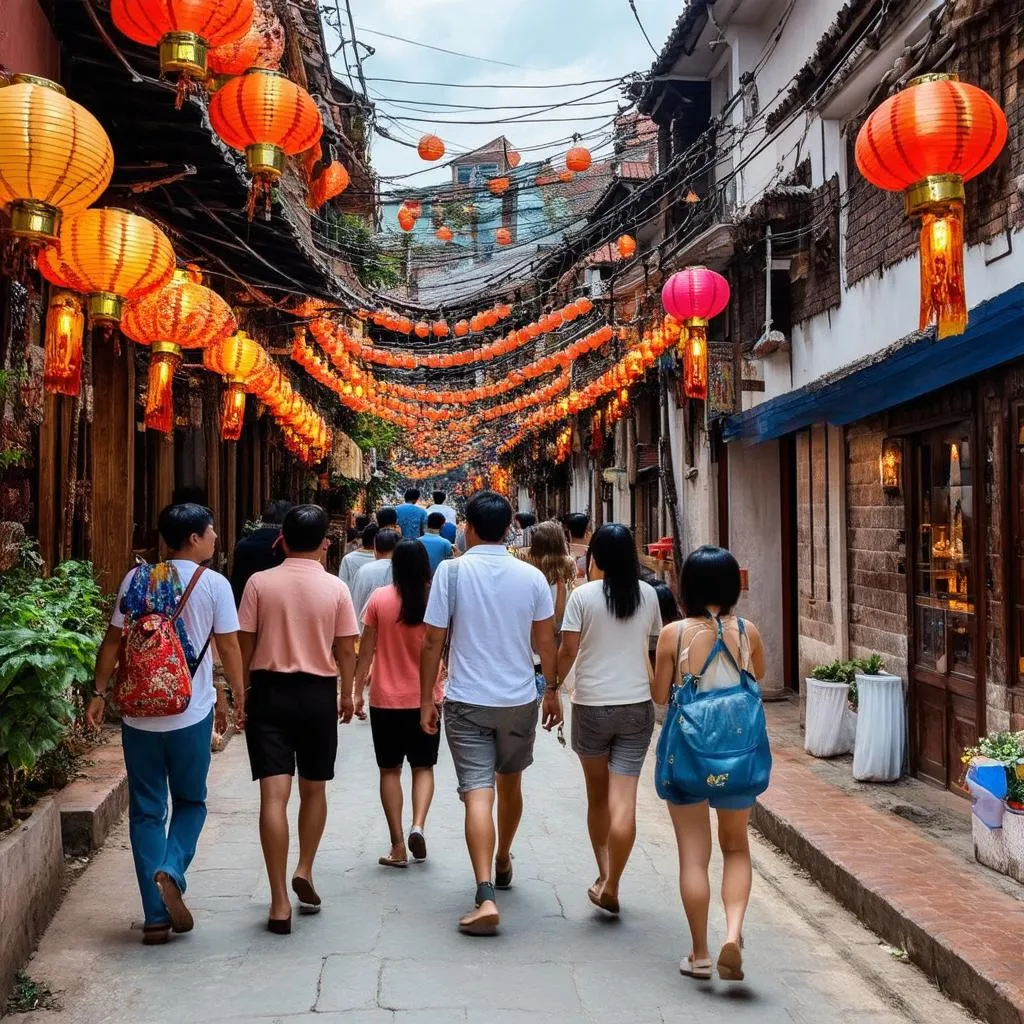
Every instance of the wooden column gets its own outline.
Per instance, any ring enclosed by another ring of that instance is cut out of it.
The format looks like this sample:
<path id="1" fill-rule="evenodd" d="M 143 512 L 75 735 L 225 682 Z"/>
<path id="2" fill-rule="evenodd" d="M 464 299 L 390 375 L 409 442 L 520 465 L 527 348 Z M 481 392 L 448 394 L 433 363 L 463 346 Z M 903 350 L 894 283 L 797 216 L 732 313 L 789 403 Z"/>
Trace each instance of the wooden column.
<path id="1" fill-rule="evenodd" d="M 61 527 L 60 446 L 58 442 L 62 401 L 56 395 L 46 394 L 43 419 L 39 432 L 38 506 L 38 536 L 40 552 L 49 570 L 59 561 L 59 532 Z"/>
<path id="2" fill-rule="evenodd" d="M 214 515 L 215 529 L 221 537 L 218 545 L 222 554 L 226 551 L 223 537 L 224 523 L 224 494 L 222 478 L 222 454 L 223 444 L 220 437 L 219 402 L 213 400 L 204 410 L 203 430 L 206 453 L 206 479 L 205 486 L 209 505 Z"/>
<path id="3" fill-rule="evenodd" d="M 223 547 L 228 557 L 228 568 L 231 572 L 233 555 L 238 536 L 237 521 L 237 442 L 229 442 L 224 447 L 222 463 L 225 482 L 225 504 L 222 515 L 221 534 Z"/>
<path id="4" fill-rule="evenodd" d="M 133 524 L 135 419 L 135 368 L 129 350 L 117 355 L 109 343 L 97 341 L 93 349 L 94 417 L 89 437 L 91 443 L 93 539 L 93 560 L 106 588 L 115 588 L 129 567 Z"/>

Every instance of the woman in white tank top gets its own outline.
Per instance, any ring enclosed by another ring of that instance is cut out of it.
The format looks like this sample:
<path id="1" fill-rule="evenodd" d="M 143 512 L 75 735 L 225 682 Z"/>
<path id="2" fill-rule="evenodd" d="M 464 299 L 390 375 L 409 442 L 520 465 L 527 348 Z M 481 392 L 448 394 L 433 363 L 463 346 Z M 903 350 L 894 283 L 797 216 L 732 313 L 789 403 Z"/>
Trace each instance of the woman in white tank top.
<path id="1" fill-rule="evenodd" d="M 761 680 L 765 668 L 762 640 L 756 626 L 731 614 L 741 592 L 739 565 L 733 555 L 723 549 L 707 546 L 693 551 L 682 568 L 681 595 L 687 618 L 664 628 L 659 639 L 653 693 L 656 703 L 667 704 L 672 686 L 680 684 L 685 676 L 694 675 L 693 684 L 704 691 L 737 686 L 741 669 Z M 712 848 L 709 802 L 689 803 L 668 801 L 679 853 L 681 895 L 691 933 L 692 951 L 680 964 L 681 974 L 708 979 L 712 970 L 707 931 L 710 897 L 709 866 Z M 727 935 L 718 957 L 718 973 L 723 980 L 742 980 L 742 928 L 753 879 L 747 832 L 751 808 L 725 800 L 714 804 L 717 814 L 719 843 L 723 857 L 722 896 L 726 915 Z"/>

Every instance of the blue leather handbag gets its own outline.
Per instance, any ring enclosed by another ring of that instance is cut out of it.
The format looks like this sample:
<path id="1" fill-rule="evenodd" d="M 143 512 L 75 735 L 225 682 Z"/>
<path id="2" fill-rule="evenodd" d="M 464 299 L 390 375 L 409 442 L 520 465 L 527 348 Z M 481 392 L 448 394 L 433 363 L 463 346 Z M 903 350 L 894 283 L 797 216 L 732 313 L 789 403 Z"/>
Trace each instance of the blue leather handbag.
<path id="1" fill-rule="evenodd" d="M 739 667 L 724 640 L 720 619 L 717 639 L 699 675 L 687 673 L 673 690 L 657 750 L 656 786 L 660 797 L 674 803 L 688 804 L 709 800 L 713 806 L 747 808 L 768 787 L 772 762 L 764 710 L 756 680 L 745 670 Z M 726 658 L 738 672 L 740 683 L 731 687 L 703 692 L 699 689 L 700 678 L 719 656 Z M 740 618 L 741 643 L 746 631 Z"/>

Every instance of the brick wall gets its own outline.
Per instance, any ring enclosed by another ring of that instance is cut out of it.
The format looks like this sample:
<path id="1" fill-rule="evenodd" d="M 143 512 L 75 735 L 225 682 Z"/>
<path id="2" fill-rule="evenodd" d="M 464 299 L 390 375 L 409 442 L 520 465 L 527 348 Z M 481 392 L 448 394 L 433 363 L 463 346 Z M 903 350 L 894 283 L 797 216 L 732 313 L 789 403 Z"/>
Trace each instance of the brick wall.
<path id="1" fill-rule="evenodd" d="M 905 522 L 903 495 L 889 496 L 883 491 L 880 479 L 879 461 L 885 432 L 879 419 L 850 427 L 846 435 L 847 469 L 846 494 L 850 656 L 858 659 L 877 651 L 885 657 L 888 669 L 907 678 L 907 593 L 905 544 L 901 537 Z"/>
<path id="2" fill-rule="evenodd" d="M 829 526 L 827 512 L 828 473 L 826 469 L 826 429 L 821 425 L 796 435 L 797 515 L 797 584 L 800 648 L 799 653 L 801 677 L 805 677 L 814 665 L 835 658 L 833 648 L 836 641 L 832 600 L 832 584 L 829 568 Z"/>

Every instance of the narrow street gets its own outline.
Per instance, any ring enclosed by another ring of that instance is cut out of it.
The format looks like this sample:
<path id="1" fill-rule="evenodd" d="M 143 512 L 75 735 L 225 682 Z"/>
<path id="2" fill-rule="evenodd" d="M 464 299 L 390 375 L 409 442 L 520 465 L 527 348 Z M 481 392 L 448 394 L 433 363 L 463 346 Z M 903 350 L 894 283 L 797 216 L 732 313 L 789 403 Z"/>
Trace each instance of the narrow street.
<path id="1" fill-rule="evenodd" d="M 678 1020 L 770 1024 L 891 1024 L 902 1021 L 963 1024 L 972 1018 L 942 996 L 914 967 L 901 963 L 869 933 L 766 844 L 755 838 L 755 883 L 747 930 L 747 984 L 696 983 L 677 974 L 677 961 L 688 949 L 676 880 L 676 851 L 667 815 L 654 793 L 649 767 L 642 783 L 638 844 L 623 887 L 623 916 L 618 922 L 598 916 L 585 897 L 594 870 L 586 837 L 582 780 L 575 757 L 546 734 L 537 739 L 537 762 L 527 774 L 525 823 L 516 847 L 516 886 L 502 898 L 504 932 L 494 940 L 467 939 L 455 932 L 455 921 L 472 892 L 450 760 L 443 746 L 435 808 L 429 824 L 430 861 L 399 872 L 376 866 L 387 845 L 368 726 L 360 722 L 345 729 L 317 881 L 326 906 L 319 916 L 296 918 L 290 938 L 275 937 L 264 931 L 267 891 L 256 831 L 257 789 L 249 780 L 244 740 L 238 737 L 213 763 L 209 818 L 190 880 L 189 901 L 198 922 L 194 932 L 162 948 L 144 948 L 133 925 L 139 911 L 124 822 L 73 887 L 26 970 L 53 989 L 62 1008 L 13 1018 L 23 1024 L 154 1024 L 158 1022 L 307 1021 L 383 1024 L 390 1022 L 581 1024 L 656 1024 Z M 711 940 L 722 931 L 721 913 L 714 913 Z"/>

